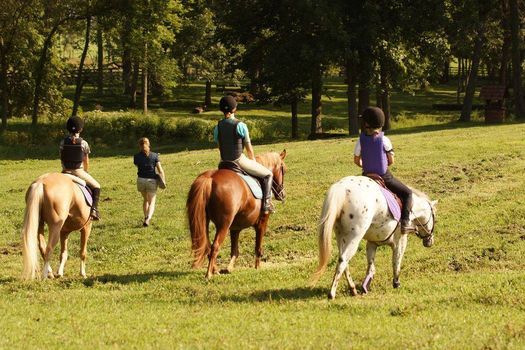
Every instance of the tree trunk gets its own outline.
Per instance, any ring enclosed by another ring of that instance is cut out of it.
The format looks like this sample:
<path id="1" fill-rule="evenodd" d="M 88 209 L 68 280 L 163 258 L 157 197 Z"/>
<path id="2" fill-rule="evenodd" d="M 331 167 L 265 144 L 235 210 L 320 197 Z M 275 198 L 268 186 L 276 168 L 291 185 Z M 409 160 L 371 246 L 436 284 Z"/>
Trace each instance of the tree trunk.
<path id="1" fill-rule="evenodd" d="M 457 87 L 456 98 L 458 106 L 461 102 L 460 100 L 461 92 L 461 82 L 462 78 L 461 74 L 462 70 L 462 59 L 458 57 L 458 64 L 457 83 Z"/>
<path id="2" fill-rule="evenodd" d="M 383 130 L 386 131 L 391 129 L 390 120 L 390 102 L 389 87 L 388 74 L 385 68 L 381 64 L 380 70 L 380 74 L 381 96 L 381 107 L 383 111 L 385 118 L 385 122 Z"/>
<path id="3" fill-rule="evenodd" d="M 440 83 L 444 84 L 449 82 L 450 78 L 450 61 L 447 59 L 444 64 L 442 74 L 440 79 Z"/>
<path id="4" fill-rule="evenodd" d="M 512 74 L 515 114 L 517 118 L 525 118 L 525 105 L 521 75 L 522 71 L 521 66 L 521 59 L 520 44 L 521 40 L 520 35 L 520 15 L 517 0 L 509 0 L 510 20 L 510 25 L 512 48 Z"/>
<path id="5" fill-rule="evenodd" d="M 104 56 L 103 35 L 103 30 L 102 26 L 100 22 L 100 16 L 97 22 L 97 93 L 98 97 L 103 96 L 104 78 Z"/>
<path id="6" fill-rule="evenodd" d="M 359 132 L 358 118 L 357 101 L 357 93 L 356 91 L 357 79 L 356 69 L 351 69 L 356 66 L 350 62 L 347 62 L 346 76 L 347 84 L 347 96 L 348 118 L 348 127 L 349 135 L 357 135 Z"/>
<path id="7" fill-rule="evenodd" d="M 204 109 L 206 110 L 211 107 L 212 101 L 212 95 L 211 97 L 212 91 L 212 83 L 210 79 L 207 79 L 206 82 L 205 94 L 204 105 Z"/>
<path id="8" fill-rule="evenodd" d="M 48 58 L 48 53 L 50 48 L 52 44 L 52 39 L 58 28 L 68 19 L 64 19 L 56 23 L 44 41 L 43 47 L 40 56 L 35 74 L 35 85 L 33 97 L 32 123 L 32 127 L 36 127 L 38 123 L 39 106 L 41 97 L 42 89 L 42 83 L 45 72 L 45 66 L 47 62 Z"/>
<path id="9" fill-rule="evenodd" d="M 460 119 L 460 121 L 469 122 L 471 119 L 472 105 L 475 92 L 477 77 L 479 66 L 481 54 L 483 46 L 484 36 L 482 32 L 482 28 L 479 28 L 478 31 L 473 54 L 470 72 L 468 78 L 468 82 L 465 93 Z"/>
<path id="10" fill-rule="evenodd" d="M 292 135 L 292 139 L 297 139 L 299 134 L 298 129 L 298 99 L 296 95 L 294 95 L 291 100 L 291 109 Z"/>
<path id="11" fill-rule="evenodd" d="M 91 27 L 91 15 L 86 20 L 85 42 L 78 69 L 77 74 L 75 95 L 74 96 L 72 115 L 77 115 L 79 106 L 80 100 L 83 84 L 83 70 L 85 59 L 87 55 L 87 52 L 89 48 L 90 37 Z"/>
<path id="12" fill-rule="evenodd" d="M 145 42 L 144 47 L 144 58 L 142 74 L 142 87 L 143 107 L 143 114 L 147 115 L 148 111 L 148 46 L 147 42 Z"/>
<path id="13" fill-rule="evenodd" d="M 360 84 L 358 91 L 358 112 L 360 116 L 364 110 L 368 107 L 370 106 L 370 90 L 368 86 L 363 86 L 363 88 Z"/>
<path id="14" fill-rule="evenodd" d="M 0 43 L 0 84 L 1 84 L 0 88 L 2 92 L 1 98 L 2 114 L 1 116 L 2 122 L 1 130 L 5 130 L 7 127 L 7 121 L 9 113 L 9 102 L 8 79 L 8 75 L 7 77 L 8 69 L 7 58 L 1 42 Z"/>
<path id="15" fill-rule="evenodd" d="M 322 133 L 322 103 L 321 99 L 322 91 L 322 73 L 320 65 L 318 65 L 313 69 L 312 84 L 312 94 L 311 117 L 311 125 L 310 138 L 315 138 L 316 135 Z"/>
<path id="16" fill-rule="evenodd" d="M 129 93 L 130 97 L 130 105 L 129 103 L 130 108 L 135 109 L 136 107 L 137 99 L 137 92 L 138 82 L 140 70 L 139 63 L 136 61 L 133 65 L 132 77 L 130 83 L 130 89 Z"/>

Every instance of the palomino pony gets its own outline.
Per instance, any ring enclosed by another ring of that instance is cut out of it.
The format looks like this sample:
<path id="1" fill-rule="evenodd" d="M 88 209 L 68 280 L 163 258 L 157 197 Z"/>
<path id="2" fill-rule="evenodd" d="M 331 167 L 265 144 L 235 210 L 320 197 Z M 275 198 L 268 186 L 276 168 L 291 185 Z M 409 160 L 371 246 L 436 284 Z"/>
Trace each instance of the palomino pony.
<path id="1" fill-rule="evenodd" d="M 368 242 L 366 247 L 368 264 L 367 275 L 363 283 L 363 292 L 366 294 L 375 273 L 374 259 L 377 247 L 381 245 L 389 245 L 393 252 L 393 287 L 398 289 L 401 262 L 407 245 L 407 234 L 401 234 L 397 221 L 391 215 L 385 198 L 376 182 L 368 177 L 360 176 L 350 176 L 342 179 L 331 186 L 325 198 L 320 221 L 319 234 L 319 265 L 313 277 L 313 283 L 317 281 L 326 268 L 330 257 L 332 229 L 336 229 L 336 237 L 339 250 L 339 259 L 329 295 L 330 300 L 334 298 L 339 280 L 344 271 L 352 294 L 356 295 L 357 291 L 348 269 L 349 262 L 356 252 L 362 238 Z M 438 201 L 430 201 L 427 196 L 413 189 L 413 207 L 411 213 L 411 218 L 416 226 L 416 233 L 423 241 L 425 248 L 433 245 L 433 233 L 435 222 L 435 207 Z"/>
<path id="2" fill-rule="evenodd" d="M 70 176 L 58 173 L 49 173 L 41 176 L 32 183 L 26 193 L 26 206 L 24 222 L 22 231 L 23 245 L 23 259 L 24 265 L 23 278 L 28 279 L 39 278 L 38 248 L 44 260 L 43 278 L 54 278 L 50 263 L 53 250 L 60 238 L 61 246 L 60 264 L 57 273 L 59 277 L 63 276 L 65 264 L 68 257 L 67 245 L 70 232 L 80 229 L 81 235 L 81 244 L 80 255 L 81 259 L 80 272 L 82 277 L 86 278 L 85 265 L 87 250 L 87 242 L 91 231 L 92 223 L 90 216 L 90 208 L 86 203 L 83 193 Z M 48 244 L 46 245 L 44 234 L 44 226 L 47 222 L 49 233 Z"/>
<path id="3" fill-rule="evenodd" d="M 206 278 L 211 278 L 213 274 L 219 273 L 216 263 L 220 248 L 229 230 L 231 238 L 231 258 L 227 269 L 220 272 L 230 273 L 233 269 L 235 261 L 239 255 L 238 241 L 240 231 L 245 228 L 254 227 L 256 232 L 255 254 L 256 254 L 255 268 L 259 268 L 261 258 L 263 253 L 262 242 L 267 226 L 269 214 L 261 214 L 261 201 L 255 198 L 243 179 L 231 170 L 220 169 L 218 170 L 209 170 L 199 175 L 193 183 L 189 191 L 186 205 L 192 242 L 192 250 L 194 257 L 193 268 L 200 267 L 208 255 L 209 263 Z M 272 171 L 273 175 L 272 191 L 276 199 L 281 201 L 285 199 L 284 181 L 286 149 L 280 153 L 274 152 L 266 153 L 256 157 L 257 161 Z M 210 244 L 209 233 L 209 224 L 211 220 L 216 226 L 216 234 L 212 245 Z"/>

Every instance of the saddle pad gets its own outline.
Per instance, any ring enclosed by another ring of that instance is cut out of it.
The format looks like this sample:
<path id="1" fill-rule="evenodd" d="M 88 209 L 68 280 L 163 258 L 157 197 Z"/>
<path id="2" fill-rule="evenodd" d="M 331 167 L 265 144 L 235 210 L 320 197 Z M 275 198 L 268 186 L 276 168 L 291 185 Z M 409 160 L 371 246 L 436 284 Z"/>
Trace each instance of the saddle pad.
<path id="1" fill-rule="evenodd" d="M 81 184 L 77 184 L 84 196 L 86 203 L 89 207 L 91 207 L 93 203 L 93 199 L 92 197 L 91 190 L 86 186 L 82 186 Z"/>
<path id="2" fill-rule="evenodd" d="M 401 209 L 398 202 L 397 201 L 393 194 L 389 190 L 384 188 L 380 186 L 380 189 L 384 196 L 387 202 L 388 207 L 391 213 L 395 220 L 399 221 L 401 216 Z"/>
<path id="3" fill-rule="evenodd" d="M 256 199 L 262 199 L 262 190 L 260 185 L 258 181 L 254 178 L 250 176 L 237 173 L 246 183 L 250 189 L 252 193 Z"/>

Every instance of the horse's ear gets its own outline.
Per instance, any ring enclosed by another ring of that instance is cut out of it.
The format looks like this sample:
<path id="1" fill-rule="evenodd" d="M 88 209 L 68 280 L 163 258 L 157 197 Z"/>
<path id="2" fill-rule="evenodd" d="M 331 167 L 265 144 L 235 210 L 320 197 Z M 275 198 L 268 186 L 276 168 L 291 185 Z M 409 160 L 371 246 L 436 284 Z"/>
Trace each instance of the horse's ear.
<path id="1" fill-rule="evenodd" d="M 285 158 L 287 154 L 286 149 L 284 149 L 280 154 L 280 158 L 283 159 Z"/>

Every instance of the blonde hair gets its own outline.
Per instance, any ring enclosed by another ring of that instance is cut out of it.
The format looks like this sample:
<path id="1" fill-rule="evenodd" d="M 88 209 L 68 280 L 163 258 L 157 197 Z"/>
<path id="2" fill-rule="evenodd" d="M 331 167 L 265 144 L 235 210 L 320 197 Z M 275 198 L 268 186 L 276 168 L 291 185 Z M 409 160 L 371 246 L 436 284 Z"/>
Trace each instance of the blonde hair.
<path id="1" fill-rule="evenodd" d="M 146 137 L 141 137 L 138 142 L 140 150 L 147 156 L 149 156 L 150 152 L 150 142 L 148 138 Z"/>

